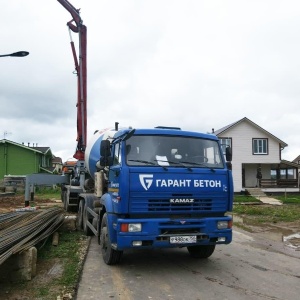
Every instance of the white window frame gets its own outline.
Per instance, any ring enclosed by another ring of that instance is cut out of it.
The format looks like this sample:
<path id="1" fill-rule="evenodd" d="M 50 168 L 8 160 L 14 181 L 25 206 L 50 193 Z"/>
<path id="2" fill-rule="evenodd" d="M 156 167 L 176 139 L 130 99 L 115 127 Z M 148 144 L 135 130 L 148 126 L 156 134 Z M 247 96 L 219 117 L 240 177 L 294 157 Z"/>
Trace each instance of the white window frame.
<path id="1" fill-rule="evenodd" d="M 268 153 L 268 139 L 266 138 L 253 138 L 252 144 L 253 152 L 254 155 L 267 155 Z"/>

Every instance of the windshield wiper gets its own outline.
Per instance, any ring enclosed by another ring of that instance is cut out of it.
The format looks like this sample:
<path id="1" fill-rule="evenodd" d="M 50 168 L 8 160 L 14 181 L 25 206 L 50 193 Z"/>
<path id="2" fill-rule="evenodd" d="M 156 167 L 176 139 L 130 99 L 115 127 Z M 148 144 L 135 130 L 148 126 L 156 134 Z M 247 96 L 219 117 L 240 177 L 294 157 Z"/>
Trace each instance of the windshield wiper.
<path id="1" fill-rule="evenodd" d="M 150 161 L 140 160 L 129 159 L 128 161 L 137 162 L 146 164 L 155 165 L 156 165 L 156 164 Z"/>
<path id="2" fill-rule="evenodd" d="M 180 165 L 186 168 L 190 171 L 193 171 L 192 168 L 186 165 L 185 166 L 185 162 L 181 162 L 167 161 L 172 164 Z"/>
<path id="3" fill-rule="evenodd" d="M 211 167 L 206 164 L 202 163 L 189 162 L 185 161 L 181 163 L 185 163 L 193 165 L 203 166 L 208 168 L 212 171 L 215 172 L 214 168 Z"/>
<path id="4" fill-rule="evenodd" d="M 159 162 L 165 162 L 169 163 L 169 161 L 163 160 L 159 160 L 155 159 L 154 161 Z M 167 166 L 162 165 L 158 164 L 160 166 L 165 170 L 168 170 Z"/>

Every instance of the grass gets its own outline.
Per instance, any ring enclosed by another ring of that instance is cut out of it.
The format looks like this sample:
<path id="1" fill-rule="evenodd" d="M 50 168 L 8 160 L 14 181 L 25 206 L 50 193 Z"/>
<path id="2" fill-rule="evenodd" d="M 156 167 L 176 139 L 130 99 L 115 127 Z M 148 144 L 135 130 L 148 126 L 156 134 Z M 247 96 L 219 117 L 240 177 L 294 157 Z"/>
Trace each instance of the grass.
<path id="1" fill-rule="evenodd" d="M 275 196 L 273 197 L 281 201 L 285 204 L 299 204 L 300 206 L 300 195 L 290 194 L 290 196 L 289 194 L 285 195 Z"/>
<path id="2" fill-rule="evenodd" d="M 48 285 L 37 286 L 35 292 L 37 297 L 42 297 L 42 299 L 56 299 L 57 293 L 58 290 L 65 293 L 67 292 L 72 294 L 75 290 L 80 274 L 83 257 L 87 238 L 82 232 L 74 231 L 61 231 L 59 237 L 59 242 L 58 246 L 53 246 L 51 237 L 40 249 L 37 245 L 38 251 L 38 261 L 43 265 L 47 265 L 47 262 L 55 261 L 59 261 L 59 263 L 62 267 L 62 274 L 56 278 L 54 278 Z"/>
<path id="3" fill-rule="evenodd" d="M 234 207 L 233 212 L 244 216 L 251 217 L 253 221 L 260 223 L 269 222 L 275 223 L 280 222 L 292 222 L 300 220 L 300 195 L 290 194 L 286 194 L 288 195 L 272 196 L 272 197 L 282 201 L 283 205 L 282 206 L 250 205 L 241 205 L 242 203 L 257 202 L 259 203 L 260 201 L 251 196 L 239 195 L 234 196 Z"/>
<path id="4" fill-rule="evenodd" d="M 55 188 L 39 186 L 37 186 L 35 190 L 34 196 L 37 196 L 42 199 L 48 199 L 55 198 L 60 199 L 61 197 L 61 190 L 60 186 L 58 186 Z M 24 195 L 24 192 L 18 192 L 15 194 L 20 195 Z"/>
<path id="5" fill-rule="evenodd" d="M 61 190 L 59 186 L 57 188 L 41 187 L 36 187 L 35 196 L 37 196 L 42 199 L 48 199 L 55 198 L 60 199 L 61 197 Z"/>
<path id="6" fill-rule="evenodd" d="M 246 203 L 253 202 L 253 203 L 255 202 L 260 203 L 260 201 L 254 197 L 246 195 L 235 195 L 234 198 L 234 203 Z"/>

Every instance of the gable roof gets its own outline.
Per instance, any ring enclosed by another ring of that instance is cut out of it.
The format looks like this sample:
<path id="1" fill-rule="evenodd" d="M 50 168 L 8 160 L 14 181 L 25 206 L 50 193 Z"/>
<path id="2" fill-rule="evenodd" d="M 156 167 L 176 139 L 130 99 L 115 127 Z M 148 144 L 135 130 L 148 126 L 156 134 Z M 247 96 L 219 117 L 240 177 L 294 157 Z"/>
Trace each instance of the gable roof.
<path id="1" fill-rule="evenodd" d="M 53 155 L 52 161 L 52 163 L 61 164 L 62 164 L 62 159 L 59 157 L 57 157 Z"/>
<path id="2" fill-rule="evenodd" d="M 47 154 L 49 151 L 51 154 L 51 150 L 50 147 L 29 147 L 31 148 L 39 151 L 43 153 L 43 154 Z"/>
<path id="3" fill-rule="evenodd" d="M 298 162 L 300 159 L 300 155 L 296 157 L 292 162 L 298 164 Z"/>
<path id="4" fill-rule="evenodd" d="M 45 154 L 50 151 L 51 154 L 51 150 L 50 147 L 35 147 L 25 146 L 27 145 L 17 143 L 6 139 L 2 139 L 0 142 L 1 143 L 5 144 L 6 143 L 14 145 L 18 147 L 19 147 L 36 152 L 41 154 Z"/>
<path id="5" fill-rule="evenodd" d="M 289 145 L 287 144 L 272 134 L 255 123 L 249 119 L 245 117 L 241 119 L 224 127 L 213 132 L 217 136 L 226 132 L 227 131 L 240 124 L 243 122 L 247 122 L 253 126 L 254 127 L 270 136 L 278 142 L 283 148 Z"/>

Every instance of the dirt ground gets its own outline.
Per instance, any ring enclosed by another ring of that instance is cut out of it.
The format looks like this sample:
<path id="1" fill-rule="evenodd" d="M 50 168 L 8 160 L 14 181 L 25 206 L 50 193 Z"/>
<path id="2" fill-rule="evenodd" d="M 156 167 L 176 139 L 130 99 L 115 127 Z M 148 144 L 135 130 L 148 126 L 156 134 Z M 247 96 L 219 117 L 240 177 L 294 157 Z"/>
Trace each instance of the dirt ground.
<path id="1" fill-rule="evenodd" d="M 25 195 L 13 195 L 7 196 L 4 195 L 0 196 L 0 214 L 3 213 L 12 212 L 16 210 L 17 209 L 24 208 L 25 206 Z M 54 206 L 59 206 L 63 207 L 61 200 L 59 199 L 51 198 L 53 199 L 44 199 L 38 197 L 38 196 L 34 196 L 34 201 L 30 202 L 30 206 L 36 206 L 41 208 L 45 207 Z"/>

